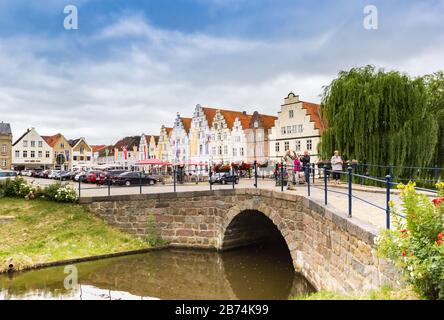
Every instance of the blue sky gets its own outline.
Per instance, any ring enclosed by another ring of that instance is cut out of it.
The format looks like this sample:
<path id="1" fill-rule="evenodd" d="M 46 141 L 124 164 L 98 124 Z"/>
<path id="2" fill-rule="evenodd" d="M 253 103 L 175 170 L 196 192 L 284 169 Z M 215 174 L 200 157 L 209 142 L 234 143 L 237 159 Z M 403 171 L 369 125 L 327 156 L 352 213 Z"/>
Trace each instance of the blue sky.
<path id="1" fill-rule="evenodd" d="M 222 0 L 166 0 L 162 1 L 124 0 L 0 0 L 0 120 L 11 122 L 16 138 L 28 127 L 36 127 L 41 134 L 63 133 L 69 138 L 84 136 L 92 143 L 110 143 L 125 135 L 145 133 L 158 133 L 161 123 L 171 127 L 176 112 L 189 117 L 196 104 L 275 114 L 287 93 L 292 90 L 305 100 L 319 102 L 323 86 L 328 85 L 340 70 L 367 64 L 407 72 L 414 76 L 444 69 L 444 0 L 411 1 L 403 0 L 370 1 Z M 63 7 L 69 4 L 77 5 L 79 13 L 79 29 L 68 31 L 63 28 Z M 369 4 L 376 5 L 379 15 L 378 30 L 363 29 L 363 8 Z"/>

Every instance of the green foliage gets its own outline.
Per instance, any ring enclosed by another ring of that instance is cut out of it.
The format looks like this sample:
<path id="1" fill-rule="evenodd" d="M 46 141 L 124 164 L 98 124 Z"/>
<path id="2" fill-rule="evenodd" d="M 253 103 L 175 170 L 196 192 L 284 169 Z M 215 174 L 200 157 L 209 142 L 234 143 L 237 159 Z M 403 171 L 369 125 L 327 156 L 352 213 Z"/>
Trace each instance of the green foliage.
<path id="1" fill-rule="evenodd" d="M 406 75 L 393 71 L 376 70 L 372 65 L 340 72 L 338 77 L 324 91 L 321 106 L 321 110 L 328 123 L 328 127 L 323 134 L 320 147 L 322 158 L 329 159 L 336 149 L 340 150 L 345 159 L 356 159 L 365 163 L 386 165 L 391 164 L 399 166 L 433 166 L 435 149 L 438 143 L 438 121 L 435 114 L 430 111 L 428 100 L 428 90 L 422 77 L 413 79 Z M 413 177 L 416 173 L 411 169 L 395 169 L 394 173 L 395 177 Z M 387 169 L 383 168 L 369 167 L 368 174 L 372 176 L 383 177 L 387 174 Z"/>
<path id="2" fill-rule="evenodd" d="M 148 214 L 147 216 L 147 220 L 146 225 L 147 231 L 146 242 L 147 242 L 152 246 L 156 246 L 164 244 L 164 241 L 158 236 L 156 220 L 153 214 Z"/>
<path id="3" fill-rule="evenodd" d="M 407 282 L 411 284 L 418 293 L 430 299 L 444 299 L 444 247 L 443 243 L 444 231 L 444 184 L 439 184 L 440 191 L 437 199 L 430 201 L 427 196 L 416 192 L 414 183 L 398 186 L 402 190 L 401 197 L 403 204 L 402 214 L 406 219 L 401 218 L 391 203 L 394 222 L 394 228 L 390 230 L 384 230 L 376 239 L 379 255 L 391 259 L 402 272 Z"/>

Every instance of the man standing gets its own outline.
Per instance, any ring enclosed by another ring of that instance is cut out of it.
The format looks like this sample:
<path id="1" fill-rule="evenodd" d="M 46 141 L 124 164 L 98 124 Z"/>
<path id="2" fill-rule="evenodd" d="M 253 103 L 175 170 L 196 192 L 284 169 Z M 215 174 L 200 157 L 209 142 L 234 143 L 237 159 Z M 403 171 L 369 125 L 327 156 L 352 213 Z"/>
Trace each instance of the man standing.
<path id="1" fill-rule="evenodd" d="M 338 150 L 334 151 L 334 154 L 331 159 L 331 163 L 333 172 L 333 177 L 335 184 L 340 184 L 340 175 L 343 169 L 343 161 L 340 155 Z"/>

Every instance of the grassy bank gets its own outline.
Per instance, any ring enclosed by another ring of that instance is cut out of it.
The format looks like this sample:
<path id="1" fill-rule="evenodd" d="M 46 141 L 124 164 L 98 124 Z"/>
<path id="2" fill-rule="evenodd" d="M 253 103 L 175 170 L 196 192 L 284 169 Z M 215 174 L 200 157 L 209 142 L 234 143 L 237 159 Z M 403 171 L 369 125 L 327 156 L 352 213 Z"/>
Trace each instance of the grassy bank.
<path id="1" fill-rule="evenodd" d="M 0 224 L 0 272 L 4 272 L 7 268 L 11 258 L 15 269 L 19 270 L 36 264 L 83 257 L 141 249 L 149 247 L 148 241 L 124 233 L 106 224 L 101 220 L 92 216 L 88 211 L 79 205 L 59 203 L 41 200 L 28 201 L 12 198 L 0 198 L 0 218 L 6 216 L 14 216 L 13 221 L 6 224 Z"/>
<path id="2" fill-rule="evenodd" d="M 412 288 L 408 287 L 399 289 L 395 289 L 390 287 L 383 287 L 378 290 L 373 290 L 361 294 L 353 295 L 347 295 L 339 294 L 334 292 L 326 291 L 322 291 L 293 298 L 293 300 L 420 300 L 422 299 L 419 295 L 414 292 Z"/>

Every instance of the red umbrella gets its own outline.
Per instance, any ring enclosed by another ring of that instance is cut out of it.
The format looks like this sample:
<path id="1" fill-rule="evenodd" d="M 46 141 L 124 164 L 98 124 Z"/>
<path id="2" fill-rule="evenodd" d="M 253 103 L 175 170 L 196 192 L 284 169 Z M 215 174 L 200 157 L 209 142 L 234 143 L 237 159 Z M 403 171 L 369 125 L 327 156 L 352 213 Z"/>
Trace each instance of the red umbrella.
<path id="1" fill-rule="evenodd" d="M 146 160 L 141 160 L 136 162 L 136 165 L 170 165 L 170 163 L 162 161 L 158 159 L 150 159 Z"/>

